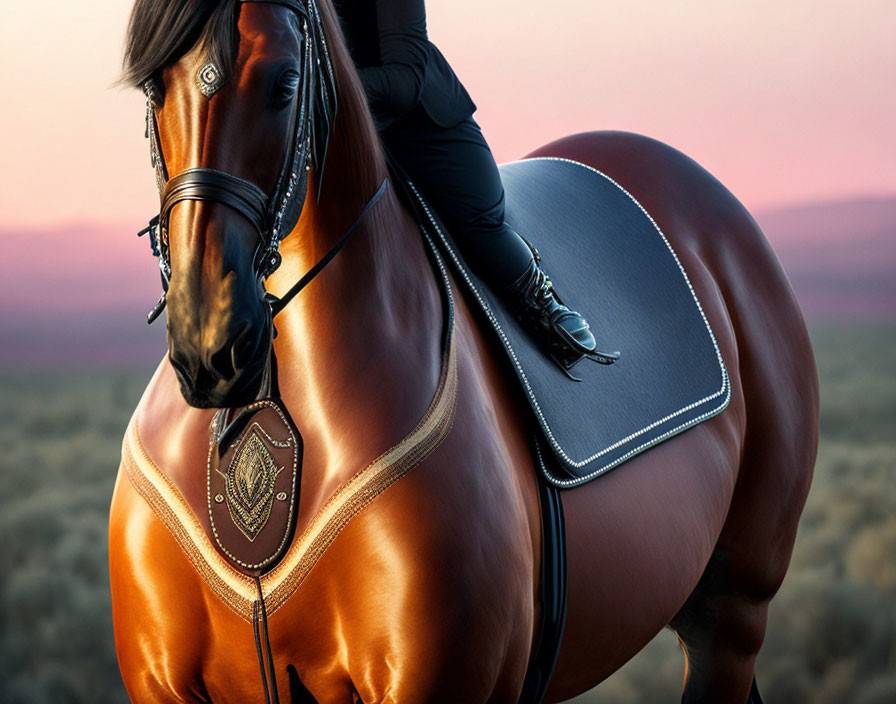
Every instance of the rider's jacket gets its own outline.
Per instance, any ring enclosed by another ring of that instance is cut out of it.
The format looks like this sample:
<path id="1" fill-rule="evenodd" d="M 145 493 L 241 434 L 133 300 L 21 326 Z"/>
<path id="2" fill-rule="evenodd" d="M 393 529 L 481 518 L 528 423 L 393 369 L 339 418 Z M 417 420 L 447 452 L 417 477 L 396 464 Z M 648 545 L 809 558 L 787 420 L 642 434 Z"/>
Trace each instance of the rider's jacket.
<path id="1" fill-rule="evenodd" d="M 378 129 L 382 130 L 409 112 L 419 103 L 434 122 L 443 127 L 452 127 L 476 110 L 476 106 L 442 54 L 427 37 L 424 0 L 334 0 L 351 55 L 359 71 Z"/>

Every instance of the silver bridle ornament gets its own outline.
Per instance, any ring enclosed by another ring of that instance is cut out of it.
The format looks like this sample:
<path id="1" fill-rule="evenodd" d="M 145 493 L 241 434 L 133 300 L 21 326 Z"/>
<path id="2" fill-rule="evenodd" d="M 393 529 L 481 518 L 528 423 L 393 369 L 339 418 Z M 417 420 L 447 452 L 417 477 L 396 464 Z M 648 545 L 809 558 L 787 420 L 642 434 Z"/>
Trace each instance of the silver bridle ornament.
<path id="1" fill-rule="evenodd" d="M 223 74 L 220 68 L 210 59 L 207 63 L 202 66 L 197 74 L 196 81 L 199 91 L 207 98 L 211 98 L 221 87 L 225 82 Z"/>

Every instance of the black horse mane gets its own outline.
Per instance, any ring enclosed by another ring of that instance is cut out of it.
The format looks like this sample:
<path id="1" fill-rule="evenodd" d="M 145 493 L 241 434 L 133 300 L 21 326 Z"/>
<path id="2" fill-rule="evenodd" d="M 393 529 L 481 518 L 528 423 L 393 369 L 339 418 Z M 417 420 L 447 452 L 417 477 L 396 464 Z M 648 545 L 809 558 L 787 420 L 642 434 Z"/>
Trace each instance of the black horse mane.
<path id="1" fill-rule="evenodd" d="M 225 75 L 229 73 L 235 60 L 239 37 L 237 26 L 239 0 L 136 0 L 131 15 L 126 37 L 122 83 L 137 87 L 156 76 L 159 70 L 174 63 L 198 42 L 202 43 L 210 58 L 221 68 Z"/>

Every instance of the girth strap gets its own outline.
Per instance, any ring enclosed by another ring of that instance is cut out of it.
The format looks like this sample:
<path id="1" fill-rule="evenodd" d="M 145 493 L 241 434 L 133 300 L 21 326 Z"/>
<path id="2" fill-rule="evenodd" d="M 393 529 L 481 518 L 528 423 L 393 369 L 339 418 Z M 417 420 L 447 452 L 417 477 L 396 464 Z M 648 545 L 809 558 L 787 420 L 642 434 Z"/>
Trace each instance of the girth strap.
<path id="1" fill-rule="evenodd" d="M 266 193 L 256 185 L 246 180 L 215 169 L 200 167 L 187 170 L 170 179 L 166 185 L 162 198 L 160 217 L 162 229 L 166 229 L 171 209 L 177 204 L 183 201 L 215 201 L 226 205 L 238 211 L 249 220 L 260 234 L 265 233 L 269 199 Z"/>
<path id="2" fill-rule="evenodd" d="M 566 621 L 567 609 L 567 572 L 565 518 L 563 507 L 558 488 L 544 479 L 544 460 L 538 437 L 534 441 L 538 464 L 536 475 L 542 524 L 541 596 L 542 610 L 542 621 L 532 657 L 525 678 L 518 704 L 541 704 L 545 698 L 557 661 Z"/>

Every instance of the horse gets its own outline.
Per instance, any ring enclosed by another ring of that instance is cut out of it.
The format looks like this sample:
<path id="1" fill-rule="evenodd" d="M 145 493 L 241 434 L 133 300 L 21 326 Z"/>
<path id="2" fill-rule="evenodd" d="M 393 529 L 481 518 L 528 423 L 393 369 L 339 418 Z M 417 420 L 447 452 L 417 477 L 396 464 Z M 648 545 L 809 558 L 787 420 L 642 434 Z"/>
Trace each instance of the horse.
<path id="1" fill-rule="evenodd" d="M 417 221 L 391 187 L 357 219 L 388 174 L 377 133 L 329 0 L 317 0 L 314 9 L 326 40 L 338 106 L 326 144 L 326 165 L 311 163 L 301 215 L 279 243 L 282 262 L 263 285 L 280 298 L 354 226 L 350 240 L 277 317 L 276 338 L 270 343 L 270 307 L 257 270 L 260 234 L 240 208 L 210 200 L 183 200 L 170 209 L 165 246 L 170 257 L 167 324 L 168 349 L 130 420 L 110 510 L 109 557 L 115 644 L 123 681 L 132 701 L 241 702 L 262 700 L 329 703 L 517 702 L 543 616 L 539 590 L 542 524 L 525 401 L 504 357 L 460 293 L 454 296 L 453 339 L 447 354 L 442 343 L 446 313 Z M 818 438 L 818 379 L 806 326 L 787 279 L 755 220 L 720 182 L 683 153 L 645 136 L 595 131 L 559 138 L 527 155 L 568 158 L 601 170 L 632 193 L 659 223 L 691 279 L 730 372 L 731 400 L 727 410 L 633 458 L 620 469 L 561 494 L 567 534 L 568 619 L 546 702 L 560 702 L 597 686 L 667 626 L 677 634 L 685 659 L 682 702 L 759 703 L 753 677 L 770 601 L 784 580 L 812 473 Z M 137 1 L 131 35 L 154 36 L 141 60 L 154 65 L 151 119 L 157 120 L 159 147 L 172 174 L 198 167 L 231 173 L 272 193 L 290 150 L 308 19 L 291 2 Z M 248 403 L 261 387 L 267 349 L 274 346 L 280 397 L 303 437 L 300 501 L 284 562 L 254 580 L 223 560 L 212 542 L 206 492 L 209 428 L 217 407 Z M 365 468 L 393 466 L 406 463 L 334 529 L 321 522 Z M 196 75 L 221 47 L 233 49 L 229 77 L 210 100 L 197 90 Z M 257 637 L 258 595 L 267 611 L 265 647 Z"/>

